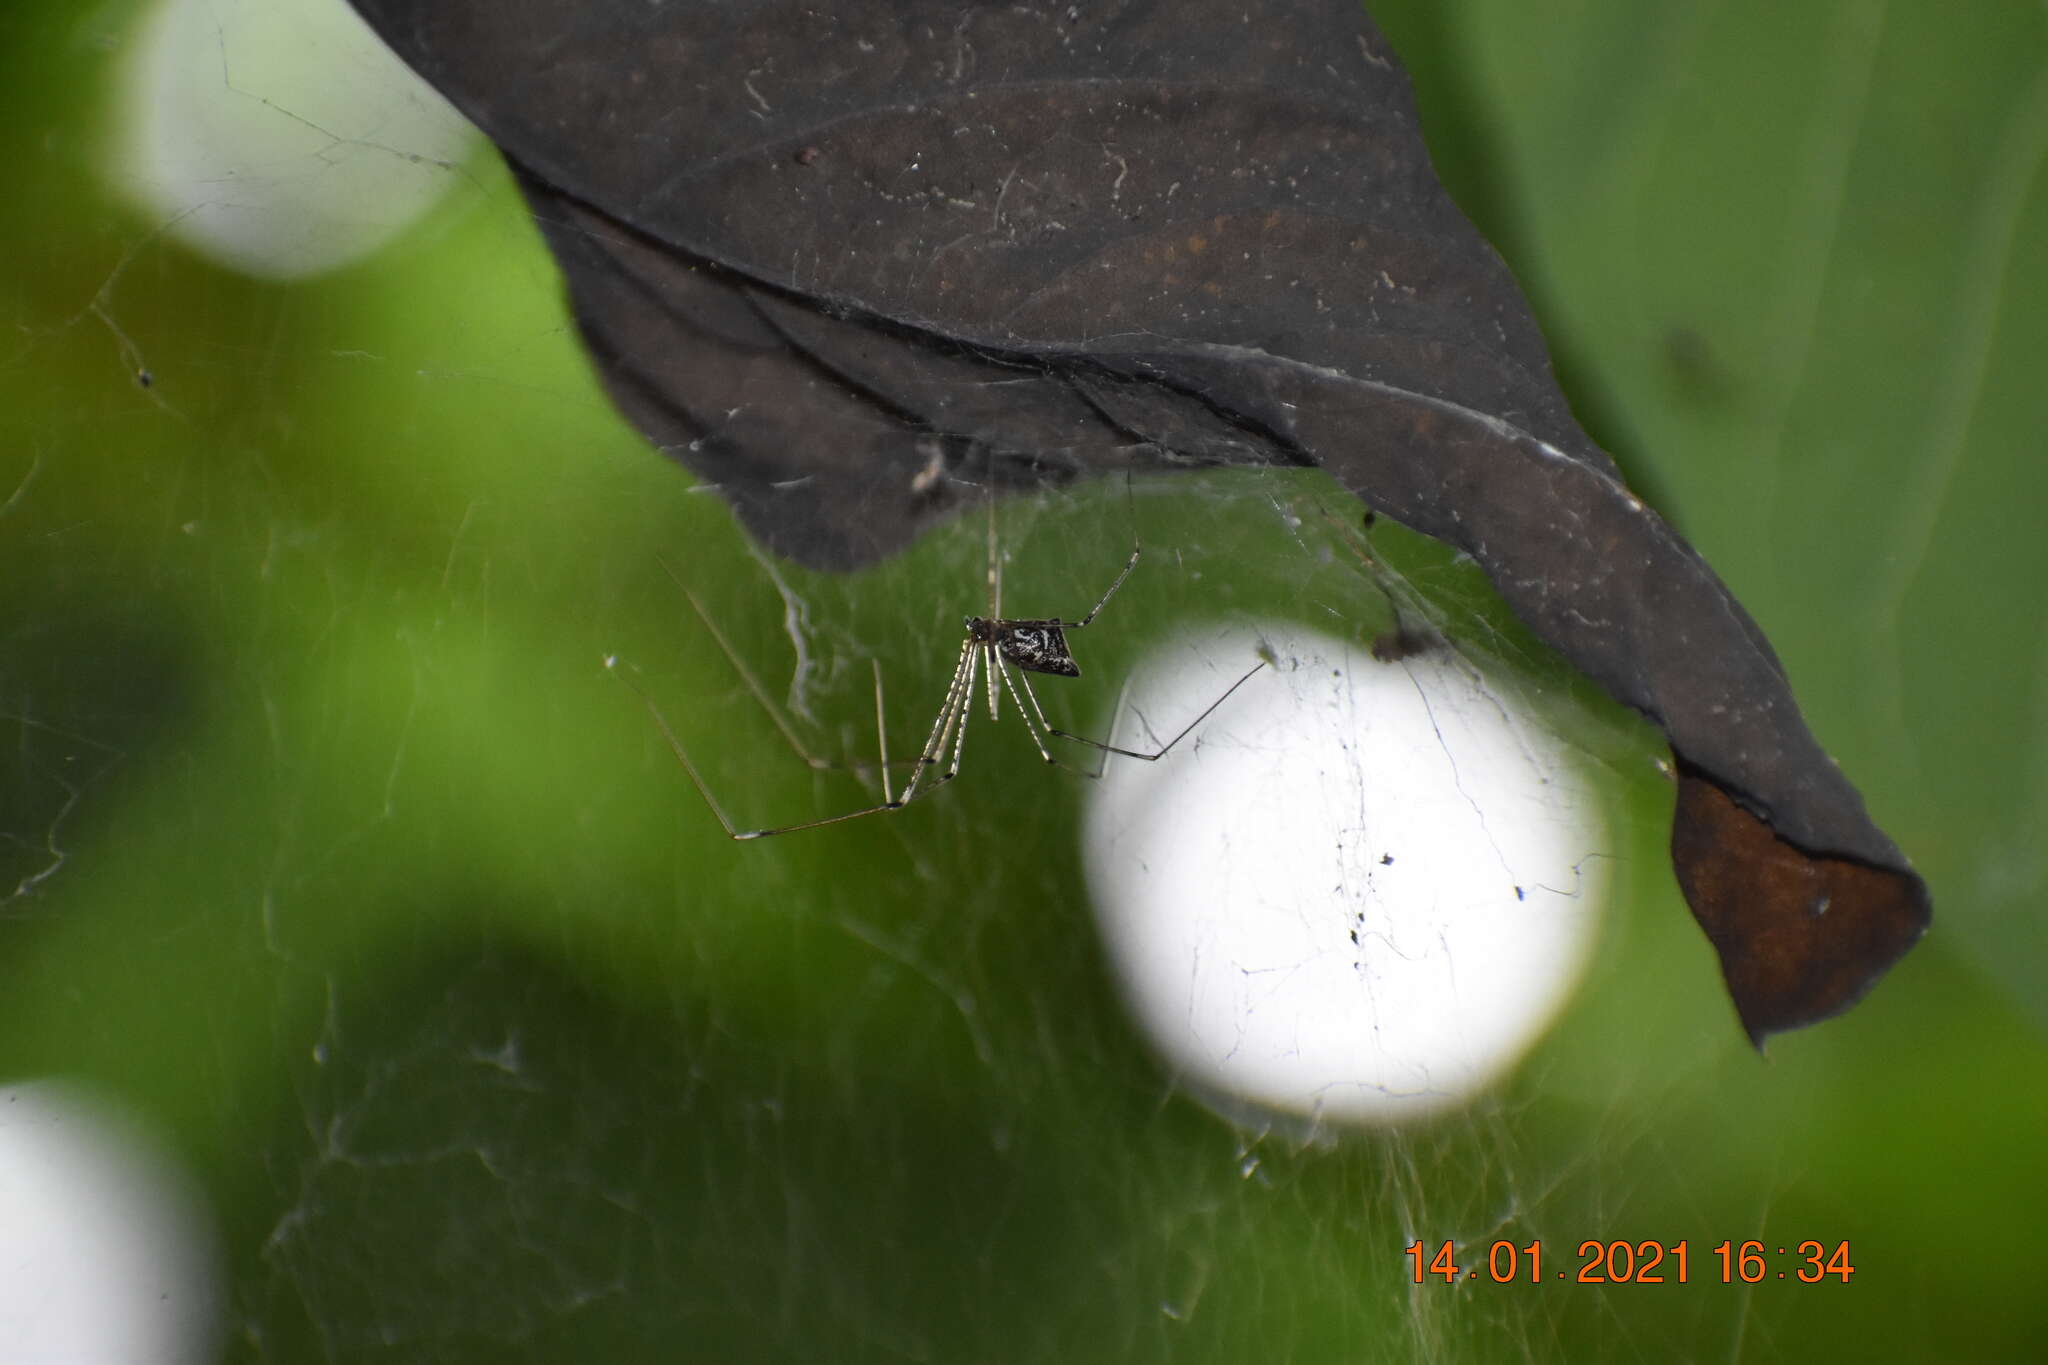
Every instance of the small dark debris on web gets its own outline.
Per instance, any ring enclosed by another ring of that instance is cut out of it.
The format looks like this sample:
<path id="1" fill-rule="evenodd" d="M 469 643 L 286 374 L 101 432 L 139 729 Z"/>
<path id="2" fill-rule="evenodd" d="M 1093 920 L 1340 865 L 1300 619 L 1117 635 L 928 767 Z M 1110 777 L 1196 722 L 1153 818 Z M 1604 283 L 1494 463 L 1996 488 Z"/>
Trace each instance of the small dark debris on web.
<path id="1" fill-rule="evenodd" d="M 1430 634 L 1402 624 L 1375 637 L 1370 646 L 1371 657 L 1382 664 L 1392 664 L 1415 657 L 1427 651 L 1436 642 Z"/>

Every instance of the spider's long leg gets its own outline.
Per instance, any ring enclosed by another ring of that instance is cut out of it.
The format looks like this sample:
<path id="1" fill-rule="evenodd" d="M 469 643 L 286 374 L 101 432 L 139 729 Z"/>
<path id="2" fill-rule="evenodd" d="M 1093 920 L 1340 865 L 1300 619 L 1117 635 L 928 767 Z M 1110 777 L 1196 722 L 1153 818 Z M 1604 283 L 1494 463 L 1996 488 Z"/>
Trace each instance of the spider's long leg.
<path id="1" fill-rule="evenodd" d="M 757 676 L 747 665 L 708 611 L 665 559 L 659 562 L 677 586 L 749 693 L 765 713 L 793 752 L 812 769 L 818 771 L 865 771 L 865 764 L 847 764 L 817 756 L 804 744 L 781 707 L 774 702 Z M 890 759 L 884 747 L 879 761 L 883 771 L 886 795 L 888 767 L 914 763 L 913 759 Z M 877 674 L 877 690 L 881 686 Z"/>
<path id="2" fill-rule="evenodd" d="M 1047 734 L 1086 745 L 1108 754 L 1114 754 L 1149 762 L 1160 760 L 1226 701 L 1251 677 L 1267 666 L 1266 660 L 1262 659 L 1240 677 L 1168 742 L 1156 751 L 1149 753 L 1128 749 L 1046 725 Z"/>
<path id="3" fill-rule="evenodd" d="M 701 602 L 665 559 L 659 559 L 662 566 L 688 602 L 746 688 L 769 717 L 790 748 L 814 770 L 829 770 L 834 766 L 831 762 L 813 755 L 800 739 L 782 711 L 771 699 L 762 683 L 747 665 Z"/>
<path id="4" fill-rule="evenodd" d="M 667 722 L 663 713 L 649 694 L 617 667 L 615 658 L 607 657 L 606 665 L 645 705 L 657 727 L 705 803 L 730 837 L 737 839 L 750 838 L 756 835 L 737 830 L 713 794 L 684 747 Z"/>
<path id="5" fill-rule="evenodd" d="M 1034 742 L 1038 740 L 1038 732 L 1056 733 L 1047 720 L 1027 677 L 1014 673 L 1007 665 L 1004 670 L 1004 681 L 1020 714 L 1026 720 L 1026 729 L 1033 732 Z M 1056 762 L 1043 744 L 1039 743 L 1039 751 L 1047 762 Z M 1036 730 L 1030 722 L 1035 718 Z"/>
<path id="6" fill-rule="evenodd" d="M 952 762 L 930 785 L 937 786 L 957 775 L 964 743 L 965 718 L 972 685 L 972 641 L 964 647 L 944 703 L 902 796 L 868 807 L 820 819 L 764 829 L 742 830 L 734 825 L 657 704 L 648 693 L 616 667 L 616 660 L 608 658 L 605 665 L 642 701 L 687 777 L 730 838 L 737 840 L 750 840 L 806 830 L 903 809 L 918 793 L 925 772 L 942 760 L 949 738 L 953 744 Z M 878 698 L 880 685 L 877 665 Z"/>
<path id="7" fill-rule="evenodd" d="M 998 692 L 998 668 L 1007 669 L 1007 665 L 1000 662 L 1000 652 L 993 645 L 985 646 L 987 675 L 986 681 L 988 709 L 992 723 L 999 721 Z"/>
<path id="8" fill-rule="evenodd" d="M 984 491 L 987 514 L 987 577 L 989 620 L 998 620 L 1001 616 L 1000 557 L 998 551 L 994 497 L 993 454 L 991 449 L 989 456 L 989 469 L 985 477 Z"/>
<path id="9" fill-rule="evenodd" d="M 971 691 L 972 655 L 964 655 L 924 750 L 915 762 L 916 767 L 901 796 L 878 805 L 815 820 L 755 831 L 735 832 L 727 822 L 728 833 L 736 840 L 747 840 L 807 830 L 840 823 L 872 815 L 893 813 L 906 807 L 918 794 L 924 773 L 939 761 L 949 736 L 953 739 L 953 762 L 929 784 L 932 788 L 951 780 L 958 772 Z M 675 749 L 695 778 L 694 771 L 678 744 Z M 699 790 L 710 800 L 709 794 L 699 780 Z M 961 677 L 962 667 L 968 671 L 967 679 Z M 713 803 L 714 813 L 725 819 Z"/>
<path id="10" fill-rule="evenodd" d="M 1123 686 L 1116 691 L 1116 706 L 1110 710 L 1110 743 L 1096 746 L 1096 767 L 1089 769 L 1055 759 L 1044 745 L 1038 745 L 1038 753 L 1042 753 L 1046 762 L 1079 774 L 1091 782 L 1102 779 L 1102 769 L 1113 753 L 1127 753 L 1116 746 L 1116 724 L 1124 712 L 1124 700 L 1130 696 L 1130 677 L 1126 675 Z M 1019 672 L 1016 678 L 1024 691 L 1024 702 L 1018 702 L 1018 712 L 1023 713 L 1025 704 L 1030 704 L 1030 714 L 1024 718 L 1024 730 L 1032 729 L 1032 716 L 1038 717 L 1038 729 L 1049 735 L 1058 735 L 1063 739 L 1074 739 L 1044 716 L 1044 708 L 1038 704 L 1038 691 L 1030 685 L 1030 678 Z"/>
<path id="11" fill-rule="evenodd" d="M 970 639 L 964 642 L 943 703 L 902 795 L 893 803 L 896 808 L 909 804 L 923 787 L 925 773 L 938 763 L 945 752 L 949 738 L 954 741 L 954 757 L 947 769 L 934 781 L 933 786 L 950 780 L 958 772 L 960 751 L 964 743 L 965 717 L 970 708 L 976 644 Z"/>
<path id="12" fill-rule="evenodd" d="M 1132 684 L 1132 677 L 1127 673 L 1119 689 L 1117 700 L 1111 712 L 1110 725 L 1107 742 L 1113 745 L 1117 737 L 1118 730 Z M 1094 769 L 1086 774 L 1092 780 L 1099 780 L 1105 771 L 1110 749 L 1099 749 L 1096 754 Z M 1048 724 L 1046 728 L 1049 736 L 1060 733 Z"/>
<path id="13" fill-rule="evenodd" d="M 1091 779 L 1100 778 L 1101 766 L 1092 772 L 1065 762 L 1052 754 L 1044 741 L 1044 734 L 1058 733 L 1047 724 L 1027 677 L 1013 669 L 997 655 L 992 658 L 991 669 L 1001 668 L 1003 685 L 1010 693 L 1024 727 L 1044 761 L 1052 765 Z"/>
<path id="14" fill-rule="evenodd" d="M 971 694 L 983 650 L 970 649 L 965 659 L 967 672 L 956 703 L 957 727 L 954 737 L 953 755 L 949 765 L 934 782 L 934 785 L 952 780 L 960 770 L 964 750 L 965 734 L 971 709 Z"/>
<path id="15" fill-rule="evenodd" d="M 999 672 L 1003 689 L 1009 692 L 1028 733 L 1043 759 L 1049 763 L 1057 763 L 1040 738 L 1039 729 L 1043 726 L 1042 711 L 1038 708 L 1034 695 L 1028 709 L 1014 677 L 1012 667 L 998 655 L 991 657 L 991 685 Z M 1034 713 L 1040 717 L 1039 726 L 1033 726 L 1032 719 Z M 1023 692 L 1029 693 L 1028 679 L 1024 684 Z"/>
<path id="16" fill-rule="evenodd" d="M 1123 568 L 1098 601 L 1082 619 L 1069 623 L 1061 623 L 1073 628 L 1084 627 L 1091 623 L 1124 583 L 1139 561 L 1142 551 L 1142 544 L 1134 539 L 1133 551 Z"/>
<path id="17" fill-rule="evenodd" d="M 878 753 L 885 805 L 895 804 L 889 776 L 889 765 L 883 697 L 883 684 L 879 660 L 870 658 L 873 671 L 878 744 Z"/>
<path id="18" fill-rule="evenodd" d="M 1136 566 L 1142 553 L 1141 541 L 1134 530 L 1133 551 L 1125 565 L 1094 606 L 1078 622 L 1066 623 L 1075 628 L 1083 627 L 1091 623 L 1120 588 Z M 1126 470 L 1126 496 L 1130 511 L 1135 515 L 1130 472 Z"/>

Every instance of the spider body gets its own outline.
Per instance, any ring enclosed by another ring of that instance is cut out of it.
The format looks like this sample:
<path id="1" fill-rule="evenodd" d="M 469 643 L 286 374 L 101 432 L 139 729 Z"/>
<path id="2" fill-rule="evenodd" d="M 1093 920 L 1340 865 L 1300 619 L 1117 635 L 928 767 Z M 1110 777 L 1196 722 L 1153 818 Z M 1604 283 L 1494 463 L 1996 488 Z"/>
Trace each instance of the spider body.
<path id="1" fill-rule="evenodd" d="M 1112 754 L 1149 762 L 1162 758 L 1267 662 L 1262 659 L 1164 745 L 1153 751 L 1136 750 L 1065 731 L 1049 723 L 1026 674 L 1073 678 L 1082 674 L 1067 642 L 1067 632 L 1088 627 L 1107 605 L 1139 562 L 1142 550 L 1135 542 L 1128 560 L 1091 609 L 1082 618 L 1006 618 L 1000 615 L 1000 577 L 992 501 L 988 533 L 988 615 L 964 617 L 964 638 L 945 694 L 924 745 L 915 758 L 891 760 L 887 755 L 879 663 L 875 667 L 875 699 L 883 801 L 841 814 L 763 829 L 742 829 L 733 823 L 651 698 L 639 693 L 690 780 L 730 838 L 748 840 L 812 829 L 903 809 L 923 793 L 952 780 L 961 765 L 968 717 L 977 680 L 985 684 L 990 720 L 999 719 L 999 698 L 1007 692 L 1043 761 L 1090 778 L 1101 776 L 1101 763 Z M 809 754 L 760 684 L 679 576 L 668 570 L 743 682 L 795 752 L 815 770 L 840 766 Z M 1094 748 L 1101 758 L 1092 772 L 1065 762 L 1050 750 L 1054 738 Z M 890 767 L 907 764 L 912 772 L 899 791 L 891 782 Z"/>
<path id="2" fill-rule="evenodd" d="M 996 619 L 969 617 L 965 622 L 968 640 L 981 647 L 993 647 L 1002 660 L 1021 670 L 1064 677 L 1079 677 L 1081 672 L 1066 643 L 1065 628 L 1071 624 L 1057 618 L 1039 619 Z"/>

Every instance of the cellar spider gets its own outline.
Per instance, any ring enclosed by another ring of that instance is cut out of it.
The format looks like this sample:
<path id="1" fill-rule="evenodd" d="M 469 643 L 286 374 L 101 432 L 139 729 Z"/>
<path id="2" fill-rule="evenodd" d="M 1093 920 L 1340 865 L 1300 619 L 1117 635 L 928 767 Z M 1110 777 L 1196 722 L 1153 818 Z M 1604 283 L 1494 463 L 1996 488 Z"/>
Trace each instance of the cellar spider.
<path id="1" fill-rule="evenodd" d="M 1000 577 L 992 499 L 988 527 L 988 615 L 965 617 L 965 636 L 945 694 L 922 751 L 913 759 L 888 759 L 879 662 L 874 664 L 875 705 L 883 799 L 880 803 L 826 817 L 762 829 L 741 829 L 734 824 L 652 698 L 622 674 L 618 675 L 640 698 L 706 806 L 733 840 L 750 840 L 802 831 L 901 810 L 920 796 L 954 779 L 960 768 L 976 681 L 985 681 L 990 721 L 1000 720 L 1000 698 L 1006 692 L 1045 763 L 1096 779 L 1110 754 L 1154 763 L 1170 752 L 1268 661 L 1262 658 L 1160 748 L 1147 753 L 1062 730 L 1048 722 L 1029 679 L 1031 673 L 1068 678 L 1081 676 L 1065 634 L 1092 625 L 1138 564 L 1143 548 L 1135 538 L 1131 555 L 1098 600 L 1080 619 L 1003 617 L 1000 607 Z M 664 561 L 665 567 L 747 688 L 798 756 L 819 771 L 839 766 L 811 754 L 697 598 Z M 1102 755 L 1094 772 L 1069 764 L 1054 755 L 1048 741 L 1055 738 L 1087 746 Z M 890 767 L 908 764 L 913 770 L 899 792 L 891 785 Z"/>

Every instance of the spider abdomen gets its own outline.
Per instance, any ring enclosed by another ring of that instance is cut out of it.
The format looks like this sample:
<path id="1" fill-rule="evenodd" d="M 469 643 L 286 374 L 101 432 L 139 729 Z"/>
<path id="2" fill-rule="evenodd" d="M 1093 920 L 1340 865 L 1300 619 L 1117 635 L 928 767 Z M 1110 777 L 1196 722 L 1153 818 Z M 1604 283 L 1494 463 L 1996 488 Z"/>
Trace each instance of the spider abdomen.
<path id="1" fill-rule="evenodd" d="M 968 618 L 969 637 L 981 645 L 992 645 L 1005 663 L 1025 671 L 1068 677 L 1079 677 L 1081 671 L 1071 654 L 1064 633 L 1066 623 L 1056 618 L 1038 619 L 1008 619 Z"/>

